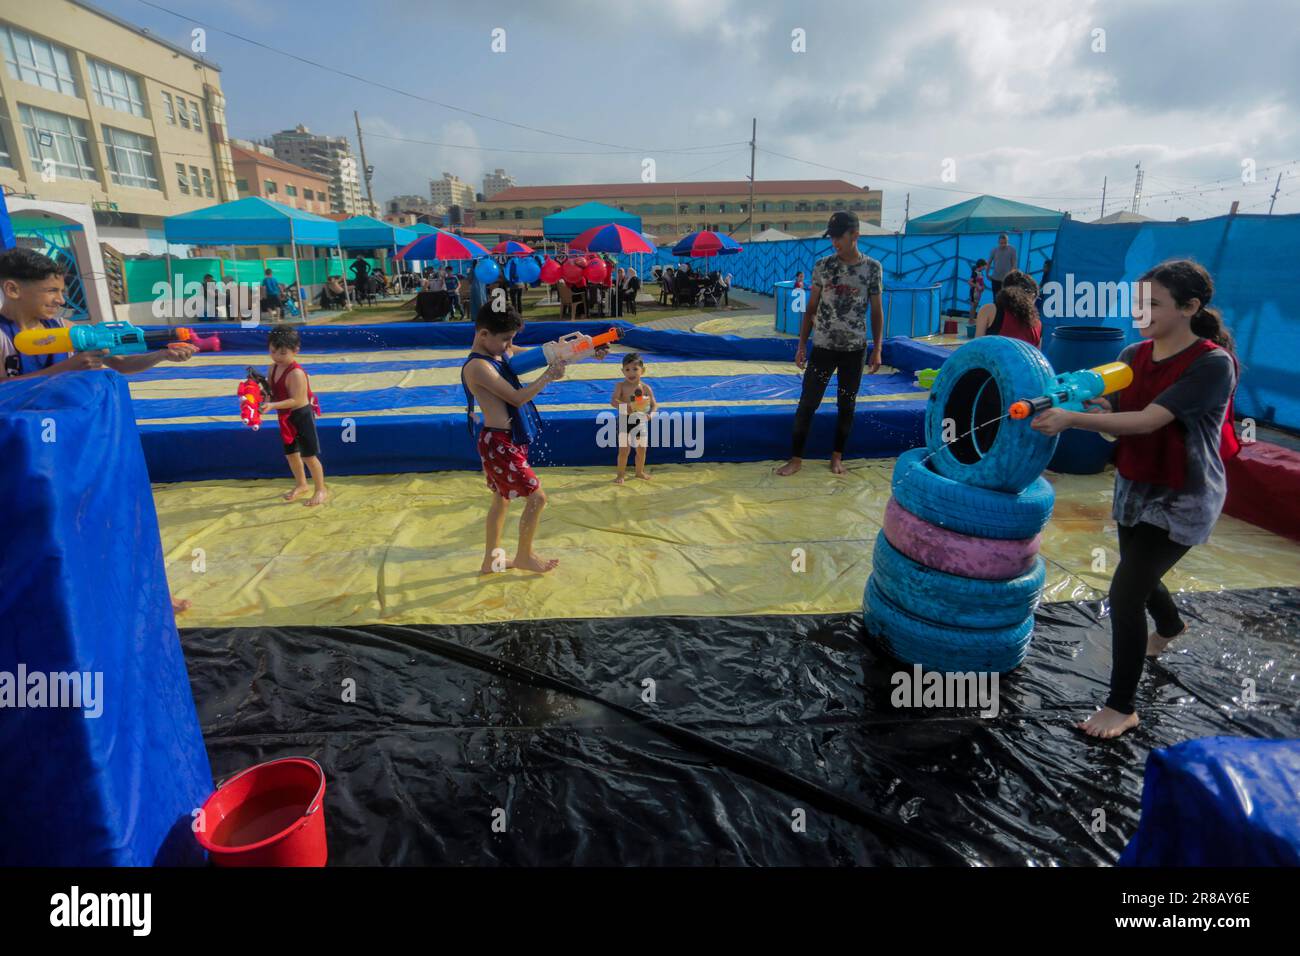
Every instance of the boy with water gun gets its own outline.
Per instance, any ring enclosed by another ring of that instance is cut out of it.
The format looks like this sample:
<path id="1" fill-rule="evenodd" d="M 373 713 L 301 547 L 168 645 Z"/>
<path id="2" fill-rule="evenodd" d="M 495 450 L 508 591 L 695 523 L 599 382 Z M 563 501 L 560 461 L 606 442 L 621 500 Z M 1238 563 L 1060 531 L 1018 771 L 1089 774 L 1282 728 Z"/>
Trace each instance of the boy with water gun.
<path id="1" fill-rule="evenodd" d="M 294 487 L 282 496 L 287 503 L 309 493 L 304 466 L 311 471 L 315 491 L 305 503 L 309 508 L 325 503 L 329 496 L 319 455 L 319 441 L 314 418 L 320 414 L 320 404 L 311 389 L 307 372 L 296 362 L 301 346 L 301 335 L 293 326 L 281 324 L 275 326 L 268 335 L 268 350 L 271 361 L 266 378 L 272 401 L 264 405 L 262 411 L 277 411 L 284 453 L 295 482 Z"/>
<path id="2" fill-rule="evenodd" d="M 494 495 L 486 520 L 486 547 L 480 574 L 516 568 L 545 574 L 559 565 L 558 559 L 541 558 L 533 549 L 534 538 L 547 497 L 528 461 L 528 450 L 542 423 L 534 400 L 546 385 L 562 377 L 568 360 L 588 355 L 602 359 L 608 350 L 603 343 L 593 346 L 593 337 L 579 336 L 579 341 L 569 341 L 571 336 L 542 348 L 516 351 L 512 342 L 525 323 L 516 311 L 509 308 L 497 312 L 488 301 L 476 313 L 473 347 L 462 366 L 461 378 L 467 404 L 467 426 L 473 435 L 475 401 L 482 409 L 483 421 L 475 439 L 487 485 Z M 510 502 L 521 497 L 525 500 L 515 558 L 503 561 L 499 544 Z M 519 380 L 520 373 L 546 366 L 539 379 L 526 386 Z"/>
<path id="3" fill-rule="evenodd" d="M 0 356 L 4 380 L 23 379 L 72 371 L 111 368 L 123 374 L 131 374 L 153 367 L 163 361 L 184 362 L 200 349 L 193 341 L 171 341 L 172 336 L 182 332 L 156 333 L 166 338 L 165 347 L 149 351 L 144 337 L 151 334 L 132 329 L 141 340 L 129 350 L 101 348 L 81 349 L 77 340 L 89 337 L 116 341 L 122 337 L 104 333 L 112 326 L 106 323 L 95 326 L 73 326 L 63 318 L 65 270 L 52 259 L 30 249 L 14 248 L 0 254 L 0 287 L 4 300 L 0 310 Z"/>

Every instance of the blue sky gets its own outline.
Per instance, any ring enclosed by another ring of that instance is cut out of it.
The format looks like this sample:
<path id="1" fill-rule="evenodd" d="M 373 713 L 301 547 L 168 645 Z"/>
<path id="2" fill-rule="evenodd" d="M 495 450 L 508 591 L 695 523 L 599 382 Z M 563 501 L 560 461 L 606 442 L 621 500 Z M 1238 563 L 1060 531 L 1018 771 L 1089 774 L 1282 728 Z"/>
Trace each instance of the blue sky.
<path id="1" fill-rule="evenodd" d="M 758 178 L 839 178 L 885 190 L 884 224 L 900 225 L 909 192 L 913 217 L 985 191 L 1072 212 L 1081 219 L 1097 217 L 1103 177 L 1109 177 L 1107 213 L 1131 204 L 1136 162 L 1147 171 L 1142 212 L 1160 218 L 1220 215 L 1237 198 L 1246 212 L 1266 212 L 1276 174 L 1285 174 L 1275 212 L 1300 212 L 1300 21 L 1288 0 L 1256 0 L 1249 5 L 1153 0 L 1005 0 L 989 5 L 961 0 L 778 2 L 767 0 L 699 0 L 446 3 L 439 0 L 276 0 L 96 0 L 101 7 L 174 42 L 188 45 L 194 24 L 160 8 L 192 18 L 207 28 L 208 57 L 221 66 L 231 135 L 255 139 L 302 122 L 316 132 L 355 137 L 351 111 L 360 110 L 377 201 L 398 193 L 427 194 L 427 179 L 449 170 L 480 187 L 483 173 L 503 166 L 523 184 L 639 181 L 644 159 L 654 159 L 657 180 L 742 179 L 749 171 L 750 118 L 758 117 Z M 416 96 L 412 97 L 299 62 L 290 53 Z M 537 132 L 443 108 L 429 100 L 545 131 Z M 505 52 L 493 52 L 493 30 L 504 30 Z M 793 51 L 794 31 L 803 31 L 807 52 Z M 1243 163 L 1253 164 L 1255 182 L 1242 183 Z"/>

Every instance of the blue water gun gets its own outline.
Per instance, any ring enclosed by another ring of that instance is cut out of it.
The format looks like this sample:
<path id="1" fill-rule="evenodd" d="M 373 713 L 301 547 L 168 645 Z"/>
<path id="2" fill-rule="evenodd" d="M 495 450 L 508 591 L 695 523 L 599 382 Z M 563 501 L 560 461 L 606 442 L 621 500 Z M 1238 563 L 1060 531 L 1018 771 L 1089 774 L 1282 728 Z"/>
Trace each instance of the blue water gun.
<path id="1" fill-rule="evenodd" d="M 163 348 L 174 342 L 189 342 L 202 351 L 216 351 L 220 349 L 220 339 L 215 335 L 199 336 L 191 329 L 184 327 L 145 331 L 126 322 L 115 321 L 50 328 L 29 329 L 19 333 L 14 339 L 14 345 L 22 354 L 35 355 L 104 350 L 113 355 L 137 354 Z"/>
<path id="2" fill-rule="evenodd" d="M 1114 362 L 1094 368 L 1057 375 L 1047 393 L 1040 397 L 1013 402 L 1009 409 L 1009 417 L 1015 420 L 1024 420 L 1052 406 L 1080 412 L 1085 411 L 1085 401 L 1123 390 L 1132 383 L 1133 371 L 1126 363 Z"/>

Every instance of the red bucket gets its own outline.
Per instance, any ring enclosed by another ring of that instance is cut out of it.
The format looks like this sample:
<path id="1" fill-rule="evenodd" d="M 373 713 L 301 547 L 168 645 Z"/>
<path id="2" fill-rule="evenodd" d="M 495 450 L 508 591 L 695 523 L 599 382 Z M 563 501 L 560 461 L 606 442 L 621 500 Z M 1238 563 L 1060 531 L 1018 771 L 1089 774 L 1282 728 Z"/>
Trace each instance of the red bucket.
<path id="1" fill-rule="evenodd" d="M 202 808 L 203 827 L 195 833 L 199 843 L 211 856 L 214 865 L 224 867 L 324 867 L 328 858 L 323 806 L 325 779 L 321 766 L 313 759 L 296 757 L 269 761 L 246 769 L 222 784 L 205 802 Z"/>

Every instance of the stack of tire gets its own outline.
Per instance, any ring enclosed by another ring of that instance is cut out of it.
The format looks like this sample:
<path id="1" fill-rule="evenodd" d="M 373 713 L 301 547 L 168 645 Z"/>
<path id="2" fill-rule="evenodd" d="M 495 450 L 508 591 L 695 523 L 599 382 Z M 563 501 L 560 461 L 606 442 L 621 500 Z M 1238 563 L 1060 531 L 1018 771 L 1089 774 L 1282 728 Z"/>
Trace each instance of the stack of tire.
<path id="1" fill-rule="evenodd" d="M 868 628 L 896 658 L 931 670 L 1007 672 L 1025 660 L 1033 628 L 1033 614 L 1045 579 L 1045 565 L 1038 552 L 1042 529 L 1050 518 L 1054 503 L 1053 487 L 1040 475 L 1055 451 L 1056 441 L 1005 415 L 1014 400 L 1044 395 L 1055 373 L 1040 351 L 1019 340 L 987 336 L 960 347 L 943 365 L 932 386 L 926 416 L 926 446 L 906 452 L 896 462 L 884 525 L 875 542 L 873 569 L 864 594 L 864 617 Z"/>

